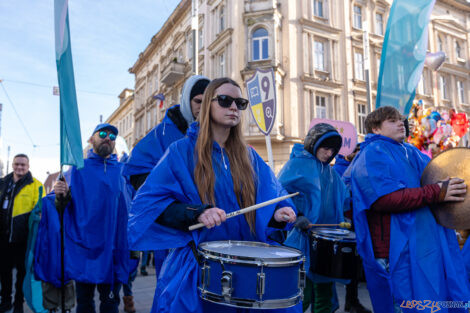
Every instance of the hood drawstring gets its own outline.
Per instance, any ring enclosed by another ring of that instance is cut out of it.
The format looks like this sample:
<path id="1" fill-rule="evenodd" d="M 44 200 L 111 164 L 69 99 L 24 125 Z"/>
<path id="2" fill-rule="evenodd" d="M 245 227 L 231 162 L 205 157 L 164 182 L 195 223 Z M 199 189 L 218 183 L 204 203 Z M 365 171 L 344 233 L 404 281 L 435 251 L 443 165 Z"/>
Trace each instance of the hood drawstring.
<path id="1" fill-rule="evenodd" d="M 104 165 L 104 173 L 106 173 L 106 168 L 107 166 L 106 159 L 103 159 Z"/>
<path id="2" fill-rule="evenodd" d="M 163 123 L 163 136 L 165 136 L 165 133 L 166 123 Z M 156 133 L 156 130 L 155 131 Z M 157 134 L 156 135 L 157 137 Z"/>

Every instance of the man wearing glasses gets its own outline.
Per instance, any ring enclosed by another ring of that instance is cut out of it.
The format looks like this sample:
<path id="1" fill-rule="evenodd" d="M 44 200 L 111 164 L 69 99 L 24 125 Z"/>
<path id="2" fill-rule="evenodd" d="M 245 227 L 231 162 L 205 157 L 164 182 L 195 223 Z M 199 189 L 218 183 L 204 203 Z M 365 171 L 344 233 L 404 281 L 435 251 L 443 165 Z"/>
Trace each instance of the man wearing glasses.
<path id="1" fill-rule="evenodd" d="M 77 313 L 95 313 L 94 296 L 96 287 L 100 295 L 100 313 L 118 313 L 120 283 L 127 283 L 129 254 L 127 246 L 127 209 L 130 200 L 122 173 L 122 163 L 118 162 L 117 157 L 113 152 L 118 131 L 115 126 L 105 123 L 97 126 L 89 140 L 92 147 L 88 152 L 88 156 L 82 169 L 73 168 L 65 174 L 66 181 L 58 180 L 54 186 L 54 194 L 50 194 L 44 200 L 43 214 L 38 232 L 35 266 L 36 275 L 42 280 L 57 288 L 61 287 L 60 274 L 60 239 L 58 228 L 58 212 L 64 212 L 65 281 L 76 280 Z M 55 304 L 44 301 L 47 310 L 53 311 L 60 305 L 60 296 Z M 52 300 L 45 295 L 45 300 Z M 71 308 L 66 303 L 66 309 Z"/>

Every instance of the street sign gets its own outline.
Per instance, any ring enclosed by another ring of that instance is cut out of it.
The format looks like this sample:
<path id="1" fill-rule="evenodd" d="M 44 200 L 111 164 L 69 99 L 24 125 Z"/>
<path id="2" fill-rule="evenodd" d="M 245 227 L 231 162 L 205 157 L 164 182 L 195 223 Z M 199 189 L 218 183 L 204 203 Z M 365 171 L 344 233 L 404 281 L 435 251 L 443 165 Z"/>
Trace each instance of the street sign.
<path id="1" fill-rule="evenodd" d="M 258 127 L 263 134 L 267 136 L 271 132 L 276 116 L 276 98 L 274 74 L 272 69 L 264 71 L 257 68 L 255 73 L 246 83 L 247 91 L 250 104 L 250 108 Z"/>
<path id="2" fill-rule="evenodd" d="M 355 126 L 349 122 L 341 121 L 326 119 L 314 118 L 310 123 L 309 129 L 315 125 L 320 123 L 324 123 L 329 124 L 336 128 L 342 138 L 342 146 L 338 153 L 344 156 L 346 156 L 353 152 L 356 146 L 357 142 L 357 132 Z"/>

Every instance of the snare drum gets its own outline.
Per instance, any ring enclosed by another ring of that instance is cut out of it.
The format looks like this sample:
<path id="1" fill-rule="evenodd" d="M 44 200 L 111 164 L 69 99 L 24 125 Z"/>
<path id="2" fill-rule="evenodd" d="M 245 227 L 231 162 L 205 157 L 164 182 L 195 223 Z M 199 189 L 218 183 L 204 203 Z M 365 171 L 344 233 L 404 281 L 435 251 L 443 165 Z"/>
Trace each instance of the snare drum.
<path id="1" fill-rule="evenodd" d="M 356 249 L 356 236 L 354 232 L 345 229 L 327 228 L 314 228 L 310 231 L 311 253 L 310 270 L 314 273 L 328 277 L 344 279 L 350 279 L 357 278 L 361 270 L 361 260 Z"/>
<path id="2" fill-rule="evenodd" d="M 236 241 L 214 241 L 200 244 L 198 250 L 201 261 L 199 280 L 199 289 L 201 293 L 201 298 L 208 301 L 229 306 L 243 308 L 256 308 L 271 309 L 291 307 L 299 303 L 302 299 L 306 273 L 304 269 L 305 260 L 300 251 L 288 247 L 274 246 L 258 242 Z"/>

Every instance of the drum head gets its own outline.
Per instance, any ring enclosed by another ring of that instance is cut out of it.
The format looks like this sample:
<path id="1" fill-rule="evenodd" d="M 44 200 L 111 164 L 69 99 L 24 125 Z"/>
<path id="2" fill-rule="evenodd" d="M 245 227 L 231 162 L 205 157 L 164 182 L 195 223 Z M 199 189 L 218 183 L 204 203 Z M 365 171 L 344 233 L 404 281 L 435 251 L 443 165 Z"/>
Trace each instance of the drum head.
<path id="1" fill-rule="evenodd" d="M 213 241 L 211 242 L 205 242 L 200 244 L 198 249 L 203 255 L 207 255 L 237 260 L 251 260 L 255 261 L 260 260 L 264 262 L 283 262 L 301 259 L 302 255 L 301 252 L 295 249 L 281 246 L 271 246 L 271 245 L 259 242 L 239 241 Z"/>
<path id="2" fill-rule="evenodd" d="M 338 228 L 332 228 L 320 227 L 318 228 L 313 228 L 310 230 L 311 234 L 312 237 L 325 238 L 325 239 L 336 240 L 351 241 L 355 241 L 356 237 L 355 233 L 346 229 Z"/>

